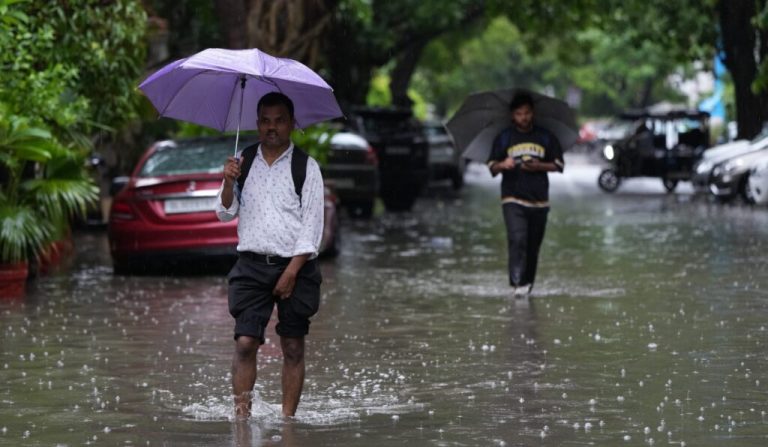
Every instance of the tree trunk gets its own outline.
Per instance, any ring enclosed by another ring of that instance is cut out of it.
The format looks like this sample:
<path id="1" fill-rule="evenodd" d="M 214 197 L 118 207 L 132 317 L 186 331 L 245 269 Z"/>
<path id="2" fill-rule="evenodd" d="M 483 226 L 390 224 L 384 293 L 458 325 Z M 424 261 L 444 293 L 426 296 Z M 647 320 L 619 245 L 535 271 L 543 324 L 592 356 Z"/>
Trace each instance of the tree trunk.
<path id="1" fill-rule="evenodd" d="M 241 49 L 246 48 L 247 41 L 246 26 L 246 9 L 245 0 L 216 0 L 216 12 L 219 17 L 221 30 L 225 42 L 226 48 L 233 49 Z"/>
<path id="2" fill-rule="evenodd" d="M 408 87 L 413 74 L 417 68 L 422 52 L 429 42 L 449 31 L 462 28 L 479 19 L 483 16 L 485 9 L 484 2 L 477 2 L 467 7 L 461 20 L 455 25 L 424 30 L 414 30 L 401 36 L 399 40 L 392 49 L 392 53 L 398 56 L 396 65 L 391 75 L 390 91 L 393 105 L 407 107 L 412 107 L 412 101 L 407 94 Z"/>
<path id="3" fill-rule="evenodd" d="M 314 69 L 321 65 L 321 59 L 323 38 L 327 33 L 334 12 L 339 0 L 247 0 L 247 41 L 249 46 L 257 48 L 275 56 L 291 58 L 302 62 Z"/>
<path id="4" fill-rule="evenodd" d="M 651 78 L 647 78 L 643 84 L 643 86 L 639 96 L 639 108 L 645 108 L 651 105 L 652 94 L 653 90 L 654 80 Z"/>
<path id="5" fill-rule="evenodd" d="M 391 74 L 390 92 L 391 92 L 393 105 L 403 107 L 410 108 L 414 102 L 408 96 L 407 92 L 411 77 L 415 71 L 424 48 L 425 48 L 427 40 L 421 40 L 408 47 L 398 58 L 395 66 Z"/>
<path id="6" fill-rule="evenodd" d="M 722 34 L 725 63 L 733 79 L 735 90 L 736 114 L 739 138 L 751 138 L 760 132 L 763 124 L 768 118 L 768 91 L 756 94 L 752 91 L 752 85 L 757 75 L 760 53 L 765 54 L 765 49 L 756 47 L 760 41 L 765 39 L 764 34 L 753 27 L 752 20 L 756 12 L 756 0 L 720 0 L 719 5 L 719 17 Z"/>
<path id="7" fill-rule="evenodd" d="M 327 39 L 326 56 L 330 79 L 329 83 L 334 89 L 335 96 L 343 108 L 352 105 L 362 105 L 366 103 L 366 99 L 374 69 L 380 65 L 374 58 L 378 56 L 371 42 L 360 37 L 365 35 L 357 27 L 357 23 L 337 17 L 330 29 Z"/>

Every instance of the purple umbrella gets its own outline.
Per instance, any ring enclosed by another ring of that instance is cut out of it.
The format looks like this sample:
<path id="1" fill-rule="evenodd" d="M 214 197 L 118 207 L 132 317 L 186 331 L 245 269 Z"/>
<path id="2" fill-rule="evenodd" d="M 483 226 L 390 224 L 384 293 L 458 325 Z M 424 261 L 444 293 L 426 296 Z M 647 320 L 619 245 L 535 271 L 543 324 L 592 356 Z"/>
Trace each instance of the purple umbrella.
<path id="1" fill-rule="evenodd" d="M 237 130 L 235 149 L 236 154 L 240 130 L 252 130 L 257 128 L 257 103 L 264 94 L 271 92 L 282 92 L 294 102 L 297 126 L 302 128 L 318 122 L 342 116 L 342 113 L 331 88 L 320 76 L 306 66 L 294 60 L 274 57 L 256 49 L 239 50 L 207 49 L 189 57 L 172 62 L 148 77 L 138 86 L 162 115 L 225 131 Z"/>

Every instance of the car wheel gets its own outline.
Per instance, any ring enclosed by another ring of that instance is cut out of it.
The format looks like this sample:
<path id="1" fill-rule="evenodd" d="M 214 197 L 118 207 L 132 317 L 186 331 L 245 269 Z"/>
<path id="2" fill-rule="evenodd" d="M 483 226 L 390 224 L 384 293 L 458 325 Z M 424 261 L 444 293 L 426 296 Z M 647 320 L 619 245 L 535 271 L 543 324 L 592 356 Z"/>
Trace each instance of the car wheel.
<path id="1" fill-rule="evenodd" d="M 663 185 L 665 189 L 668 193 L 673 193 L 676 188 L 678 184 L 678 180 L 676 180 L 664 178 L 663 180 L 662 178 Z"/>
<path id="2" fill-rule="evenodd" d="M 739 193 L 746 204 L 755 204 L 756 202 L 755 198 L 752 193 L 752 191 L 749 187 L 749 173 L 744 175 L 739 183 Z"/>
<path id="3" fill-rule="evenodd" d="M 118 260 L 114 259 L 113 262 L 113 274 L 123 276 L 136 274 L 138 271 L 137 265 L 135 262 L 126 260 Z"/>
<path id="4" fill-rule="evenodd" d="M 614 169 L 604 169 L 600 174 L 598 178 L 598 185 L 603 191 L 611 193 L 616 191 L 619 186 L 621 181 Z"/>
<path id="5" fill-rule="evenodd" d="M 405 194 L 404 191 L 389 191 L 385 192 L 382 192 L 381 197 L 386 210 L 394 212 L 410 211 L 412 208 L 416 200 L 416 196 L 411 194 Z"/>

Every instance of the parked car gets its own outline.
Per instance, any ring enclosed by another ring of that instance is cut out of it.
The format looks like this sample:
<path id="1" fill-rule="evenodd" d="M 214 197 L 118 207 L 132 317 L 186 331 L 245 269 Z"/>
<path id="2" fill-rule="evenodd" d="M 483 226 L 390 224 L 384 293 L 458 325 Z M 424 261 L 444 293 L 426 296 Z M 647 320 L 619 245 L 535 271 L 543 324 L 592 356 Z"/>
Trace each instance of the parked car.
<path id="1" fill-rule="evenodd" d="M 379 188 L 378 158 L 375 151 L 366 139 L 355 133 L 342 131 L 334 134 L 331 138 L 331 150 L 328 156 L 327 164 L 323 168 L 323 177 L 328 184 L 332 184 L 342 207 L 346 208 L 352 217 L 371 218 Z"/>
<path id="2" fill-rule="evenodd" d="M 731 159 L 736 158 L 759 149 L 768 144 L 768 127 L 763 132 L 751 140 L 739 140 L 719 145 L 709 149 L 704 152 L 701 159 L 694 167 L 694 173 L 692 179 L 694 190 L 699 193 L 705 193 L 709 192 L 709 187 L 712 180 L 713 169 L 717 166 Z"/>
<path id="3" fill-rule="evenodd" d="M 718 164 L 713 168 L 709 185 L 710 192 L 716 197 L 723 201 L 729 201 L 740 195 L 745 202 L 750 203 L 753 201 L 747 186 L 751 170 L 768 156 L 768 140 L 765 145 L 757 150 L 729 159 Z"/>
<path id="4" fill-rule="evenodd" d="M 447 130 L 442 123 L 436 122 L 425 122 L 423 125 L 423 130 L 427 140 L 429 151 L 429 162 L 430 180 L 436 181 L 449 180 L 456 191 L 464 185 L 464 175 L 466 168 L 466 163 Z"/>
<path id="5" fill-rule="evenodd" d="M 142 156 L 130 177 L 116 178 L 114 185 L 115 192 L 108 225 L 109 244 L 115 273 L 130 273 L 148 269 L 158 263 L 186 261 L 195 258 L 235 258 L 237 242 L 237 219 L 229 222 L 220 222 L 213 211 L 221 183 L 224 161 L 232 155 L 233 137 L 203 137 L 193 139 L 160 141 L 149 147 Z M 338 250 L 338 217 L 336 213 L 337 198 L 330 188 L 325 189 L 325 229 L 321 246 L 321 254 L 334 255 Z M 254 142 L 253 137 L 241 137 L 242 148 Z"/>
<path id="6" fill-rule="evenodd" d="M 403 211 L 410 210 L 426 184 L 428 179 L 428 159 L 429 155 L 426 138 L 420 125 L 413 116 L 409 109 L 357 107 L 347 111 L 346 129 L 359 134 L 365 138 L 375 150 L 379 163 L 379 177 L 380 183 L 379 194 L 386 208 L 393 211 Z"/>
<path id="7" fill-rule="evenodd" d="M 748 195 L 755 204 L 762 205 L 768 204 L 768 155 L 758 161 L 751 170 L 747 181 Z"/>

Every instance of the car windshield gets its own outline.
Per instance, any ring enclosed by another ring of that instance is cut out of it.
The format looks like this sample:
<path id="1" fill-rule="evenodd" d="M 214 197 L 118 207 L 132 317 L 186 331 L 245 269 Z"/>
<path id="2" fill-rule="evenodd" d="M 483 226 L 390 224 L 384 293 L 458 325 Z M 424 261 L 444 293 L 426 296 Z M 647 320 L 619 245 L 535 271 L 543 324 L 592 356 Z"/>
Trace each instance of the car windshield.
<path id="1" fill-rule="evenodd" d="M 447 134 L 447 132 L 444 127 L 440 126 L 432 125 L 425 125 L 424 128 L 425 134 L 430 137 L 442 136 Z"/>
<path id="2" fill-rule="evenodd" d="M 219 141 L 198 141 L 180 142 L 174 145 L 168 145 L 157 151 L 145 162 L 140 171 L 139 177 L 148 177 L 178 175 L 198 173 L 213 173 L 222 172 L 227 157 L 233 155 L 233 149 L 234 141 L 226 140 Z"/>

